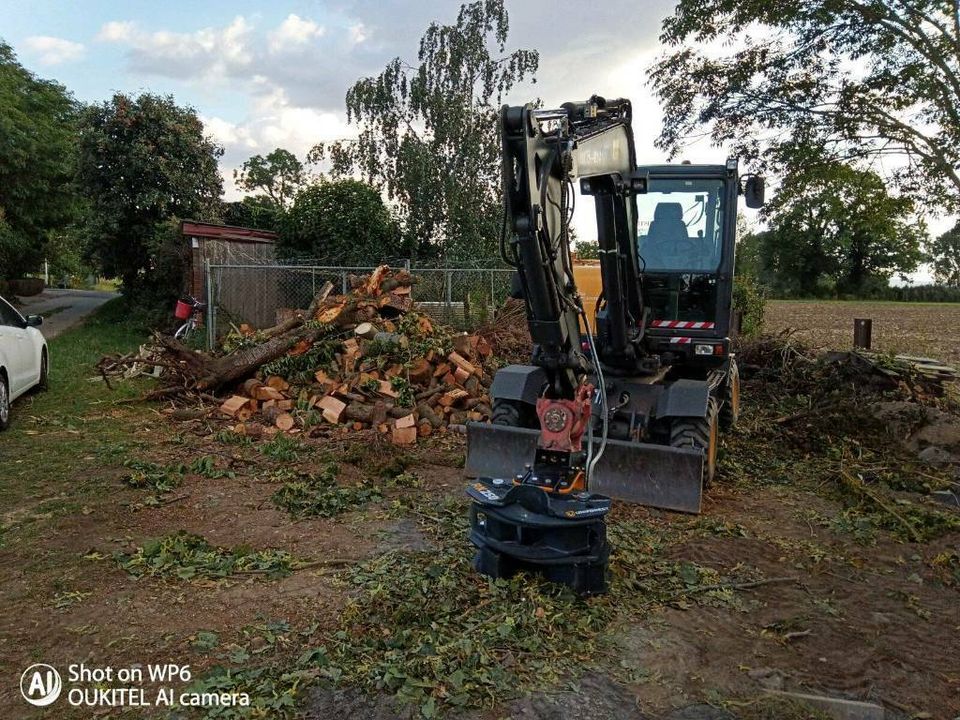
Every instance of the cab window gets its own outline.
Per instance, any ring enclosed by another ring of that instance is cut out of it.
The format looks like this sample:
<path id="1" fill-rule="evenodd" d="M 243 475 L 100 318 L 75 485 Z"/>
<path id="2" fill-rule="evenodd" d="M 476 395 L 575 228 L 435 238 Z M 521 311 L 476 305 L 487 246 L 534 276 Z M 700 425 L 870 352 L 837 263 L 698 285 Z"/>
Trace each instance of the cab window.
<path id="1" fill-rule="evenodd" d="M 637 196 L 638 251 L 642 262 L 642 269 L 649 272 L 665 271 L 716 272 L 721 262 L 723 223 L 723 181 L 718 179 L 659 179 L 651 178 L 647 193 Z"/>

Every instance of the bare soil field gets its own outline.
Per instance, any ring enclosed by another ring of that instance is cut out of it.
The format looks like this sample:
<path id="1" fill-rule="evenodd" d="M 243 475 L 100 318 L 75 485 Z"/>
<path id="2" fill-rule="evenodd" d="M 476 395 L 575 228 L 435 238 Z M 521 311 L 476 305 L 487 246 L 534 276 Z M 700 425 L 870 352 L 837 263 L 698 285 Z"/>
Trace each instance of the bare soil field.
<path id="1" fill-rule="evenodd" d="M 790 301 L 774 300 L 768 302 L 764 325 L 766 332 L 778 332 L 790 328 L 798 330 L 798 336 L 816 346 L 838 350 L 852 347 L 854 318 L 868 318 L 873 320 L 872 336 L 874 349 L 883 352 L 925 356 L 954 363 L 960 362 L 960 304 L 839 301 Z"/>
<path id="2" fill-rule="evenodd" d="M 960 714 L 960 555 L 960 512 L 931 500 L 930 491 L 950 483 L 950 469 L 923 464 L 876 420 L 868 403 L 907 400 L 860 393 L 780 349 L 745 377 L 742 422 L 722 440 L 718 479 L 706 494 L 703 514 L 693 517 L 618 504 L 611 519 L 611 592 L 585 601 L 530 577 L 493 582 L 471 571 L 462 473 L 465 439 L 454 431 L 430 437 L 413 448 L 398 448 L 373 430 L 347 434 L 333 427 L 311 438 L 239 439 L 215 413 L 176 421 L 168 404 L 137 402 L 146 381 L 128 382 L 110 391 L 88 380 L 98 353 L 135 348 L 140 338 L 103 313 L 92 325 L 68 332 L 52 346 L 58 365 L 51 392 L 19 402 L 0 455 L 0 705 L 6 718 L 90 718 L 91 709 L 27 707 L 16 690 L 19 675 L 29 663 L 123 665 L 169 662 L 191 665 L 193 689 L 250 693 L 255 708 L 181 709 L 176 717 L 457 718 L 742 720 L 824 718 L 817 710 L 767 694 L 771 689 L 810 692 L 878 703 L 891 719 L 951 719 Z M 166 717 L 169 711 L 154 708 L 104 714 L 117 717 Z M 810 387 L 819 387 L 831 404 L 811 404 Z M 794 326 L 782 304 L 770 313 Z M 923 400 L 953 413 L 947 398 Z"/>

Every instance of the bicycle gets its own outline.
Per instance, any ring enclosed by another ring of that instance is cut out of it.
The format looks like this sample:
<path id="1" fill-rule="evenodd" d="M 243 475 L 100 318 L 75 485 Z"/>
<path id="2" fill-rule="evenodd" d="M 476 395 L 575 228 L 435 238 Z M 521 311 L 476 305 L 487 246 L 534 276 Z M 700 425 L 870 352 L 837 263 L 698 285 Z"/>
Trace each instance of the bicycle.
<path id="1" fill-rule="evenodd" d="M 178 327 L 174 334 L 174 338 L 182 341 L 186 341 L 194 330 L 199 326 L 202 315 L 207 306 L 192 296 L 187 296 L 186 300 L 178 300 L 175 307 L 174 315 L 179 320 L 184 320 L 183 324 Z"/>

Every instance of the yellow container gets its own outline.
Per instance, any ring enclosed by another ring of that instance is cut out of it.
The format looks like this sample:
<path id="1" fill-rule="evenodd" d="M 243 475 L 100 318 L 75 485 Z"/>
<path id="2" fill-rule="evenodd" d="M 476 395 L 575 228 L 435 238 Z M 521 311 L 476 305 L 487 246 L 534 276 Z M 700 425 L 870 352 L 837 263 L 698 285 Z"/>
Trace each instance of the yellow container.
<path id="1" fill-rule="evenodd" d="M 574 260 L 573 268 L 574 278 L 588 317 L 592 320 L 595 313 L 596 303 L 602 291 L 602 284 L 599 260 L 581 260 Z"/>

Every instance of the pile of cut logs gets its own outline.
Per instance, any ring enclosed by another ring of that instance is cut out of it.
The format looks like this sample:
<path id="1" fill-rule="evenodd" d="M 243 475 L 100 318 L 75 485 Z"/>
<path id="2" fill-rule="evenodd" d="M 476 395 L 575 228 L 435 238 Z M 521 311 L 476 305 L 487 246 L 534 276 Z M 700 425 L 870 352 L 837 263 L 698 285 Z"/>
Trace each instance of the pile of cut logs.
<path id="1" fill-rule="evenodd" d="M 480 335 L 457 334 L 416 311 L 411 298 L 411 286 L 417 279 L 404 271 L 392 271 L 384 265 L 369 276 L 355 279 L 349 295 L 330 296 L 326 287 L 314 301 L 305 320 L 300 312 L 282 322 L 317 325 L 328 330 L 311 334 L 288 347 L 287 356 L 307 355 L 319 343 L 333 343 L 333 358 L 310 371 L 313 377 L 308 381 L 260 373 L 241 382 L 218 409 L 234 421 L 233 431 L 252 437 L 280 432 L 297 433 L 327 424 L 349 431 L 371 429 L 389 435 L 395 444 L 413 444 L 420 438 L 472 421 L 484 421 L 492 414 L 488 391 L 492 377 L 490 344 Z M 259 336 L 277 337 L 275 328 L 260 332 Z M 254 339 L 258 334 L 247 327 L 240 330 Z"/>

